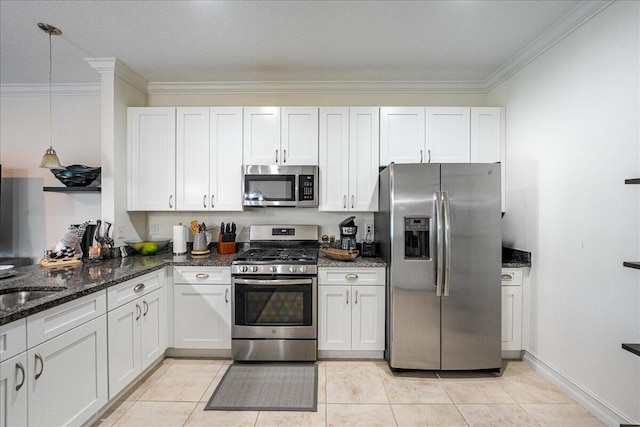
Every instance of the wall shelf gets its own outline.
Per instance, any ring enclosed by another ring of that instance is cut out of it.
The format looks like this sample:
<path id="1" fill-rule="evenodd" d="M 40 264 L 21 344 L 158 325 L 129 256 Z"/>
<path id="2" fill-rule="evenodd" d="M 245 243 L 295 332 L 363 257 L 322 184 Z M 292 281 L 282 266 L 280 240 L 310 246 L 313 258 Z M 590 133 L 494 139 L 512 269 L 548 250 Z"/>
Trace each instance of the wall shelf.
<path id="1" fill-rule="evenodd" d="M 640 178 L 635 178 L 631 179 L 627 179 L 625 180 L 625 184 L 640 184 Z"/>
<path id="2" fill-rule="evenodd" d="M 48 192 L 101 192 L 101 187 L 93 187 L 89 186 L 87 187 L 43 187 L 43 191 Z"/>
<path id="3" fill-rule="evenodd" d="M 624 344 L 623 342 L 622 347 L 622 348 L 636 355 L 640 356 L 640 344 Z"/>

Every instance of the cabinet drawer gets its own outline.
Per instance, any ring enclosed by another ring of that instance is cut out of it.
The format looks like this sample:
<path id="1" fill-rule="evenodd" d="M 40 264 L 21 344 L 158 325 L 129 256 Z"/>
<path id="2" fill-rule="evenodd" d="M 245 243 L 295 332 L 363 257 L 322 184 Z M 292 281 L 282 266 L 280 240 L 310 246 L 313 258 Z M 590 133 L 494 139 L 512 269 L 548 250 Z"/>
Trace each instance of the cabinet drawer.
<path id="1" fill-rule="evenodd" d="M 521 270 L 513 269 L 502 269 L 501 282 L 502 286 L 522 286 L 523 282 L 523 273 Z"/>
<path id="2" fill-rule="evenodd" d="M 27 346 L 26 337 L 26 317 L 13 322 L 0 326 L 0 362 L 4 361 L 26 350 Z"/>
<path id="3" fill-rule="evenodd" d="M 160 270 L 129 280 L 118 285 L 107 288 L 107 304 L 108 310 L 112 310 L 141 296 L 160 288 L 164 285 L 165 277 L 164 270 Z"/>
<path id="4" fill-rule="evenodd" d="M 231 280 L 230 267 L 174 267 L 174 283 L 191 284 L 230 284 Z"/>
<path id="5" fill-rule="evenodd" d="M 27 318 L 27 346 L 29 349 L 106 313 L 106 301 L 105 290 L 100 291 L 35 314 Z"/>
<path id="6" fill-rule="evenodd" d="M 325 285 L 348 284 L 369 285 L 385 286 L 385 268 L 342 268 L 344 267 L 336 268 L 318 268 L 318 285 Z"/>

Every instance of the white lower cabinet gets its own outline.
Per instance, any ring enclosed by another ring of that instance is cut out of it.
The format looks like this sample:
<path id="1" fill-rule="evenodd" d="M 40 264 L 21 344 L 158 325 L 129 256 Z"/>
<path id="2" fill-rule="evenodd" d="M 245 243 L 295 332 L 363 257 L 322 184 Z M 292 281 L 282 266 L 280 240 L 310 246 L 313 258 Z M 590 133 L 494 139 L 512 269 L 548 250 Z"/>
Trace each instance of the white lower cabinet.
<path id="1" fill-rule="evenodd" d="M 0 427 L 26 426 L 28 417 L 27 382 L 27 354 L 24 352 L 1 363 L 0 364 Z"/>
<path id="2" fill-rule="evenodd" d="M 164 283 L 164 272 L 160 272 L 131 280 L 108 289 L 108 295 L 118 293 L 123 294 L 123 290 L 139 288 L 140 296 L 135 295 L 135 290 L 131 300 L 113 308 L 109 307 L 107 315 L 108 331 L 109 377 L 109 398 L 112 399 L 157 359 L 163 355 L 167 347 L 168 338 L 167 329 L 167 305 L 166 286 L 155 287 L 157 282 Z M 143 285 L 152 284 L 150 292 L 145 293 Z"/>
<path id="3" fill-rule="evenodd" d="M 210 349 L 231 350 L 231 300 L 230 267 L 175 267 L 174 272 L 174 332 L 175 348 L 190 349 Z"/>
<path id="4" fill-rule="evenodd" d="M 385 338 L 385 268 L 362 268 L 358 269 L 344 268 L 319 268 L 318 305 L 318 350 L 343 350 L 380 351 L 384 350 Z"/>
<path id="5" fill-rule="evenodd" d="M 523 275 L 522 271 L 515 269 L 502 269 L 502 327 L 501 331 L 502 341 L 502 351 L 504 357 L 515 356 L 519 357 L 518 354 L 522 349 L 523 313 Z"/>
<path id="6" fill-rule="evenodd" d="M 28 425 L 33 426 L 47 426 L 80 425 L 89 419 L 107 403 L 107 349 L 105 316 L 103 315 L 28 350 L 27 354 L 28 366 Z"/>

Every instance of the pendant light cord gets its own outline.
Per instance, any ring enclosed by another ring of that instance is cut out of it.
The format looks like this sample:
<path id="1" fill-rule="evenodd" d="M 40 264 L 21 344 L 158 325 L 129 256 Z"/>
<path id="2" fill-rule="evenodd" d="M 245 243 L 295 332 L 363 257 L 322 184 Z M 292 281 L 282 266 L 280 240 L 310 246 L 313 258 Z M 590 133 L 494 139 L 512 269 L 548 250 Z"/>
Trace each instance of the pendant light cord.
<path id="1" fill-rule="evenodd" d="M 50 149 L 52 149 L 52 91 L 52 35 L 49 31 L 49 117 L 49 123 L 50 145 Z"/>

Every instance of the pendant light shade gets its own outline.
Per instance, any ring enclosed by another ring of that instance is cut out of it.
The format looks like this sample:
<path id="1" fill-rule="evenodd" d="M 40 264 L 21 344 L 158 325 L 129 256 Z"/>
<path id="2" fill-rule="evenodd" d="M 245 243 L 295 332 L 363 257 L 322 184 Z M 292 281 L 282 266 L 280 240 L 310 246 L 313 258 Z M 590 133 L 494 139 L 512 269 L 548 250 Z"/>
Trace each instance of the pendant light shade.
<path id="1" fill-rule="evenodd" d="M 52 56 L 51 35 L 61 35 L 62 33 L 58 28 L 44 23 L 39 23 L 38 27 L 49 35 L 49 131 L 50 147 L 46 150 L 39 167 L 41 168 L 56 169 L 64 169 L 64 166 L 60 162 L 56 153 L 52 146 L 53 133 L 52 128 Z"/>

